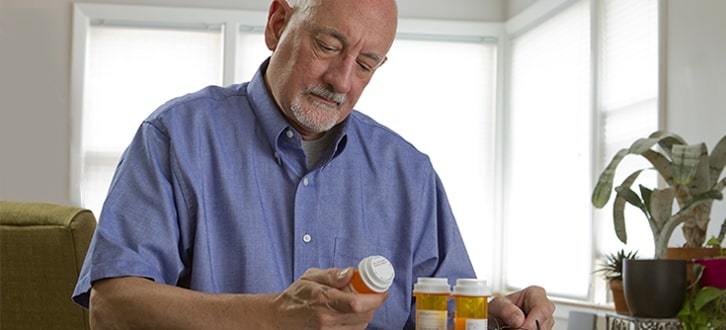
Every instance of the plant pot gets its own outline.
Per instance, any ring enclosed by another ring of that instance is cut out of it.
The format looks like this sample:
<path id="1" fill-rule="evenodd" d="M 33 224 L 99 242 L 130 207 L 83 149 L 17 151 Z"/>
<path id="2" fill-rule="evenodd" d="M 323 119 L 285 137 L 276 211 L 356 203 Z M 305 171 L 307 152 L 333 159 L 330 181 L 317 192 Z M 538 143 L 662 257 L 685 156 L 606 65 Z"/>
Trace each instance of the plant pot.
<path id="1" fill-rule="evenodd" d="M 687 285 L 686 280 L 686 261 L 670 259 L 632 259 L 623 261 L 623 279 L 624 293 L 631 315 L 636 317 L 651 318 L 675 318 L 683 304 L 685 298 Z"/>
<path id="2" fill-rule="evenodd" d="M 667 259 L 684 260 L 687 262 L 686 267 L 687 283 L 693 283 L 694 279 L 693 267 L 694 265 L 693 261 L 696 259 L 719 256 L 721 252 L 719 247 L 671 247 L 666 249 L 665 258 Z"/>
<path id="3" fill-rule="evenodd" d="M 716 257 L 714 258 L 695 259 L 696 263 L 704 266 L 703 274 L 700 280 L 700 286 L 712 286 L 723 290 L 726 289 L 726 257 Z"/>
<path id="4" fill-rule="evenodd" d="M 608 282 L 609 287 L 610 287 L 613 299 L 615 310 L 617 314 L 624 315 L 631 315 L 627 305 L 624 294 L 623 287 L 623 281 L 620 279 L 610 279 Z"/>

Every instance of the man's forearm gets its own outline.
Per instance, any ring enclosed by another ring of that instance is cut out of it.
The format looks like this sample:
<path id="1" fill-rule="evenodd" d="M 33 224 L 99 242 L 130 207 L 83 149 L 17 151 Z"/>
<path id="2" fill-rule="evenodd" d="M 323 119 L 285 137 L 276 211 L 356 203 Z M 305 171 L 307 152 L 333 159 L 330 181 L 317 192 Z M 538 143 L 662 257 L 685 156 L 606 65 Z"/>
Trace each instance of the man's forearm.
<path id="1" fill-rule="evenodd" d="M 94 283 L 90 298 L 90 321 L 92 329 L 262 329 L 270 324 L 272 309 L 270 303 L 274 295 L 220 294 L 209 294 L 158 283 L 138 277 L 124 277 L 101 280 Z"/>

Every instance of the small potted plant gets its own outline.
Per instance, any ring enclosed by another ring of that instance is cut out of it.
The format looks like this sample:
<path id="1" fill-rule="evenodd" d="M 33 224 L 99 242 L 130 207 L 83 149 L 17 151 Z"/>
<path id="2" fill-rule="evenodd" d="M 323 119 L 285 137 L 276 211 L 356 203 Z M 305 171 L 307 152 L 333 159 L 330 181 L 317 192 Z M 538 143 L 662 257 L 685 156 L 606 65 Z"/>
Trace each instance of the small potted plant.
<path id="1" fill-rule="evenodd" d="M 637 207 L 643 212 L 651 228 L 655 246 L 655 259 L 664 258 L 669 239 L 677 226 L 683 224 L 682 229 L 685 239 L 685 247 L 703 247 L 706 240 L 706 235 L 713 201 L 723 199 L 722 191 L 726 186 L 726 177 L 721 178 L 722 171 L 726 165 L 726 135 L 721 139 L 712 150 L 710 157 L 705 142 L 689 146 L 684 139 L 675 134 L 663 131 L 656 131 L 646 138 L 637 139 L 629 148 L 620 149 L 601 174 L 592 193 L 592 204 L 598 208 L 604 207 L 609 200 L 612 190 L 616 192 L 613 207 L 613 216 L 615 232 L 620 241 L 627 244 L 627 238 L 624 215 L 625 207 L 628 203 Z M 639 169 L 627 176 L 621 184 L 613 189 L 613 185 L 616 169 L 625 156 L 630 155 L 642 155 L 653 167 Z M 635 191 L 632 187 L 642 172 L 655 169 L 666 186 L 662 188 L 648 188 L 641 184 Z M 679 208 L 673 212 L 674 199 Z"/>
<path id="2" fill-rule="evenodd" d="M 707 267 L 697 263 L 695 267 L 696 280 L 689 288 L 683 306 L 677 315 L 683 326 L 684 330 L 695 330 L 726 329 L 726 288 L 706 285 L 702 282 L 702 275 Z M 720 274 L 720 276 L 726 276 L 726 274 Z"/>
<path id="3" fill-rule="evenodd" d="M 623 248 L 615 253 L 608 254 L 603 266 L 595 271 L 595 273 L 600 273 L 607 282 L 612 294 L 614 304 L 616 313 L 623 315 L 630 315 L 630 313 L 624 296 L 622 279 L 623 261 L 627 259 L 637 259 L 637 251 L 626 252 Z"/>
<path id="4" fill-rule="evenodd" d="M 698 268 L 699 272 L 699 281 L 701 286 L 709 287 L 715 287 L 723 290 L 726 289 L 726 248 L 722 248 L 722 244 L 725 236 L 726 236 L 726 221 L 725 219 L 718 237 L 714 236 L 709 239 L 706 244 L 713 247 L 721 252 L 719 256 L 699 258 L 694 260 L 694 269 Z"/>

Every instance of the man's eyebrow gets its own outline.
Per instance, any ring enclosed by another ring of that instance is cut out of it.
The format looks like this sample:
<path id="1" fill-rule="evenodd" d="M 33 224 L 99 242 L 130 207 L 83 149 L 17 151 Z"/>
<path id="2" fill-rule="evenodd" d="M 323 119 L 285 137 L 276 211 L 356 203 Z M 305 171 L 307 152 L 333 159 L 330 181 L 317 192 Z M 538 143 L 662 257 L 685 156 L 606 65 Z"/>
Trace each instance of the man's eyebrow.
<path id="1" fill-rule="evenodd" d="M 318 31 L 327 34 L 337 39 L 345 45 L 349 44 L 348 38 L 344 35 L 338 31 L 332 28 L 323 27 Z M 367 57 L 369 57 L 377 63 L 376 66 L 380 65 L 384 61 L 384 57 L 374 52 L 364 52 L 360 54 Z"/>

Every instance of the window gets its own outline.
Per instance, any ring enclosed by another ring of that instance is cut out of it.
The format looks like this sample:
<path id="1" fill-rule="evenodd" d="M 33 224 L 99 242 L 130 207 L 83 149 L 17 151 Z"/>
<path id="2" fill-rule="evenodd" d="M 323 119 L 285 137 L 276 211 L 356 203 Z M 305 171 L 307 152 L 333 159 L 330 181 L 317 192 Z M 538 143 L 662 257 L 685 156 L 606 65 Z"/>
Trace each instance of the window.
<path id="1" fill-rule="evenodd" d="M 151 111 L 169 99 L 211 84 L 222 84 L 222 36 L 220 27 L 205 29 L 187 27 L 169 28 L 135 26 L 99 20 L 92 22 L 89 28 L 83 107 L 82 138 L 82 174 L 81 190 L 83 205 L 92 209 L 98 215 L 117 161 L 125 147 L 129 144 L 136 129 Z"/>
<path id="2" fill-rule="evenodd" d="M 591 190 L 599 173 L 617 150 L 628 146 L 634 139 L 648 134 L 657 128 L 657 1 L 597 0 L 557 1 L 557 5 L 540 11 L 537 21 L 521 22 L 515 21 L 509 26 L 510 49 L 505 124 L 504 190 L 503 223 L 505 227 L 503 276 L 507 287 L 519 288 L 532 283 L 532 272 L 550 294 L 581 300 L 604 302 L 593 289 L 592 272 L 597 266 L 595 259 L 622 247 L 615 237 L 607 206 L 604 213 L 595 212 L 590 202 Z M 644 255 L 653 250 L 651 244 L 641 242 L 639 246 L 629 248 L 638 249 Z M 643 227 L 642 237 L 650 237 L 648 229 Z"/>
<path id="3" fill-rule="evenodd" d="M 588 249 L 572 249 L 573 246 L 589 246 L 590 219 L 589 191 L 590 131 L 590 43 L 588 2 L 580 1 L 534 29 L 514 39 L 511 45 L 511 77 L 506 136 L 508 143 L 505 177 L 504 219 L 505 231 L 505 251 L 507 263 L 503 264 L 508 285 L 522 288 L 532 281 L 531 271 L 565 267 L 569 275 L 565 281 L 560 271 L 537 271 L 539 281 L 551 292 L 572 293 L 579 298 L 586 298 L 589 284 L 590 256 Z M 531 248 L 521 249 L 522 243 Z M 559 236 L 567 239 L 552 239 Z"/>
<path id="4" fill-rule="evenodd" d="M 235 75 L 255 69 L 269 52 L 261 41 L 260 32 L 266 17 L 257 13 L 196 9 L 87 4 L 75 4 L 74 9 L 74 25 L 71 104 L 74 121 L 72 148 L 72 197 L 79 204 L 92 210 L 98 216 L 114 171 L 120 156 L 143 119 L 167 100 L 202 88 L 211 84 L 221 85 L 233 83 Z"/>
<path id="5" fill-rule="evenodd" d="M 443 183 L 478 276 L 491 282 L 493 277 L 494 224 L 493 177 L 495 100 L 497 45 L 486 39 L 463 40 L 457 41 L 450 40 L 414 39 L 404 36 L 397 39 L 388 55 L 389 59 L 376 73 L 356 107 L 396 131 L 429 156 Z"/>

